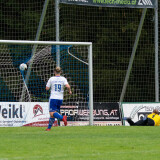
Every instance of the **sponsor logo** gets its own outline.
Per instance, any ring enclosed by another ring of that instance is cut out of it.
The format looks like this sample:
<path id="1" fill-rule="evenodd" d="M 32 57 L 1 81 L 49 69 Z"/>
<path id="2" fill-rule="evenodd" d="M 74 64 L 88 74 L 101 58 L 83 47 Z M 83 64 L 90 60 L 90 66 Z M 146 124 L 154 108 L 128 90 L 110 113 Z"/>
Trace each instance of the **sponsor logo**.
<path id="1" fill-rule="evenodd" d="M 152 0 L 139 0 L 138 5 L 153 5 L 151 1 Z"/>
<path id="2" fill-rule="evenodd" d="M 137 120 L 144 119 L 142 118 L 149 114 L 153 112 L 154 109 L 158 109 L 160 112 L 160 107 L 158 106 L 154 107 L 156 106 L 151 106 L 141 105 L 139 106 L 135 106 L 131 112 L 130 117 L 133 119 L 136 117 L 139 119 Z"/>
<path id="3" fill-rule="evenodd" d="M 143 118 L 149 114 L 153 113 L 151 112 L 140 112 L 136 113 L 138 114 L 138 120 L 142 120 Z"/>
<path id="4" fill-rule="evenodd" d="M 69 2 L 77 2 L 88 3 L 88 0 L 66 0 Z M 63 0 L 62 1 L 63 3 Z"/>
<path id="5" fill-rule="evenodd" d="M 36 104 L 33 108 L 33 111 L 34 117 L 41 115 L 43 115 L 43 109 L 40 105 Z"/>
<path id="6" fill-rule="evenodd" d="M 10 118 L 23 118 L 22 109 L 22 105 L 21 104 L 17 107 L 16 108 L 15 104 L 10 104 L 6 107 L 2 107 L 0 104 L 0 112 L 1 116 L 5 119 Z"/>
<path id="7" fill-rule="evenodd" d="M 93 0 L 93 3 L 102 4 L 118 5 L 116 4 L 120 5 L 136 5 L 136 0 Z"/>
<path id="8" fill-rule="evenodd" d="M 82 116 L 89 116 L 90 112 L 89 109 L 79 109 L 73 106 L 73 108 L 70 107 L 69 109 L 69 107 L 61 108 L 61 111 L 60 111 L 62 115 L 73 116 L 77 115 Z M 118 114 L 118 110 L 116 109 L 109 111 L 106 109 L 96 109 L 94 110 L 93 111 L 93 115 L 96 116 L 109 116 L 107 117 L 113 116 L 117 116 Z"/>

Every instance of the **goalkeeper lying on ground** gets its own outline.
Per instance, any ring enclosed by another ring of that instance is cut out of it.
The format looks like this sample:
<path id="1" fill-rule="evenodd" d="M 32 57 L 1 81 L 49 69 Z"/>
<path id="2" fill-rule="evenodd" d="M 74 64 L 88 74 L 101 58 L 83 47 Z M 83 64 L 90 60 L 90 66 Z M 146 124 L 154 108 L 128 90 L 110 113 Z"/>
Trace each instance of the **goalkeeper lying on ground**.
<path id="1" fill-rule="evenodd" d="M 123 120 L 126 120 L 130 125 L 131 126 L 159 126 L 160 124 L 160 120 L 159 111 L 156 109 L 154 109 L 152 113 L 145 117 L 143 119 L 136 122 L 134 122 L 130 119 L 132 118 L 126 117 L 124 117 Z"/>

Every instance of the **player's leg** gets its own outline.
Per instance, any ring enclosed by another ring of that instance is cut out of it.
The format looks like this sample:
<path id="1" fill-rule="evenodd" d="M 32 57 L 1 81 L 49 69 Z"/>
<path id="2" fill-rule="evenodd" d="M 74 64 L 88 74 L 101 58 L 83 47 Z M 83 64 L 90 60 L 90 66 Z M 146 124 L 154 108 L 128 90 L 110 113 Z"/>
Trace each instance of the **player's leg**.
<path id="1" fill-rule="evenodd" d="M 58 126 L 60 126 L 60 119 L 58 119 Z M 60 107 L 57 112 L 60 113 Z"/>
<path id="2" fill-rule="evenodd" d="M 134 126 L 135 124 L 131 119 L 130 117 L 124 117 L 123 120 L 125 120 L 131 125 L 129 126 Z"/>
<path id="3" fill-rule="evenodd" d="M 148 118 L 146 116 L 144 117 L 135 123 L 136 126 L 146 126 L 148 122 Z"/>
<path id="4" fill-rule="evenodd" d="M 142 119 L 138 121 L 135 123 L 135 126 L 146 126 L 147 122 L 148 121 Z"/>
<path id="5" fill-rule="evenodd" d="M 148 119 L 147 124 L 147 126 L 154 126 L 155 124 L 154 120 L 149 118 L 146 119 Z"/>
<path id="6" fill-rule="evenodd" d="M 51 130 L 51 128 L 54 122 L 55 122 L 55 118 L 51 117 L 50 116 L 48 127 L 46 130 L 47 131 Z"/>
<path id="7" fill-rule="evenodd" d="M 136 124 L 129 118 L 128 117 L 127 122 L 131 125 L 129 126 L 134 126 Z"/>
<path id="8" fill-rule="evenodd" d="M 55 100 L 57 110 L 55 110 L 57 111 L 53 113 L 53 117 L 59 119 L 63 121 L 65 126 L 67 125 L 67 116 L 62 116 L 60 113 L 56 112 L 60 110 L 60 106 L 61 106 L 63 101 L 61 100 Z"/>
<path id="9" fill-rule="evenodd" d="M 131 118 L 129 117 L 124 117 L 123 120 L 126 120 L 130 125 L 131 126 L 146 126 L 147 124 L 147 119 L 145 118 L 140 120 L 136 122 L 133 122 Z"/>
<path id="10" fill-rule="evenodd" d="M 46 130 L 46 131 L 50 131 L 53 124 L 55 120 L 55 117 L 54 119 L 53 115 L 56 109 L 54 104 L 53 99 L 50 99 L 49 104 L 49 111 L 50 115 L 48 127 Z"/>

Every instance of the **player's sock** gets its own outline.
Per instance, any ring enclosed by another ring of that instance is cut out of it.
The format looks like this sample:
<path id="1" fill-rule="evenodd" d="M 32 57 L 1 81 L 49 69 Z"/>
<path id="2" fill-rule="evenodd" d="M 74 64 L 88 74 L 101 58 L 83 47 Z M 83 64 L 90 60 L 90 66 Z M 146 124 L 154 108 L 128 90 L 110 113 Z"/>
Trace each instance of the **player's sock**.
<path id="1" fill-rule="evenodd" d="M 48 129 L 52 129 L 51 128 L 55 120 L 55 118 L 50 118 L 49 120 Z"/>
<path id="2" fill-rule="evenodd" d="M 62 120 L 63 118 L 64 117 L 57 112 L 56 112 L 52 115 L 56 118 Z"/>
<path id="3" fill-rule="evenodd" d="M 132 118 L 128 118 L 127 121 L 130 125 L 130 126 L 134 126 L 136 124 L 130 119 Z"/>

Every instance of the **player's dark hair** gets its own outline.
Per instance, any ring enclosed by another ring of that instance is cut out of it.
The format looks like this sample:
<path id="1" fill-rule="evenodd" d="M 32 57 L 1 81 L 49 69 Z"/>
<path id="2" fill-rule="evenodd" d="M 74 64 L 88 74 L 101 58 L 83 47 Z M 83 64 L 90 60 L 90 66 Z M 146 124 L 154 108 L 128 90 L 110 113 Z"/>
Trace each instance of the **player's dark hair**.
<path id="1" fill-rule="evenodd" d="M 153 113 L 158 114 L 159 114 L 159 112 L 156 108 L 155 110 L 154 108 Z"/>

